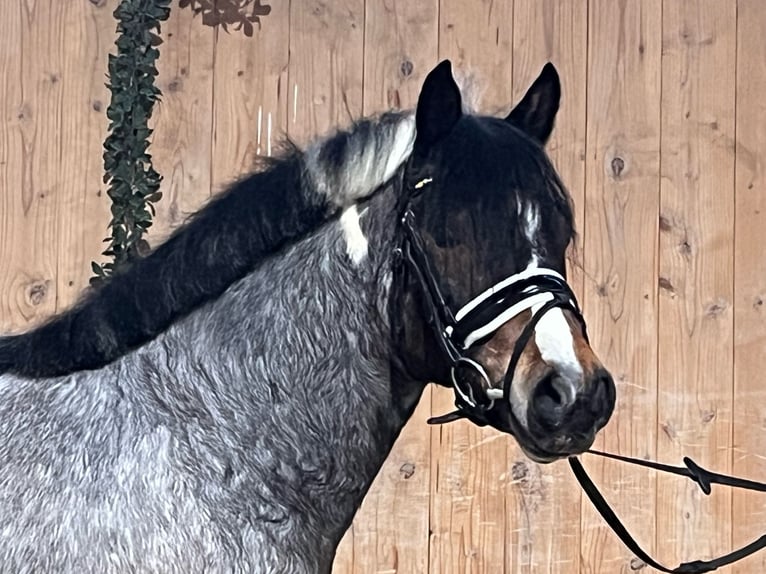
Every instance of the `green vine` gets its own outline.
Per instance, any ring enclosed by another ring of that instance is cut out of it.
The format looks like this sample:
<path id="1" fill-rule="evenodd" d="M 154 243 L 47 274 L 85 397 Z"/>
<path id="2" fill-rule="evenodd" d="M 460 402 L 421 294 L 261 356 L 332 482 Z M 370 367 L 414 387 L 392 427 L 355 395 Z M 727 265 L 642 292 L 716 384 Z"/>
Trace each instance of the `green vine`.
<path id="1" fill-rule="evenodd" d="M 117 22 L 117 55 L 109 54 L 107 86 L 112 94 L 107 112 L 109 134 L 104 144 L 104 183 L 108 185 L 107 194 L 112 199 L 110 228 L 111 236 L 104 239 L 109 245 L 102 255 L 111 257 L 111 261 L 103 264 L 91 263 L 95 277 L 90 281 L 97 282 L 105 279 L 121 266 L 146 253 L 149 244 L 142 237 L 151 225 L 154 212 L 154 203 L 161 199 L 160 184 L 162 178 L 152 165 L 151 155 L 147 152 L 152 131 L 148 126 L 154 104 L 161 94 L 154 82 L 158 73 L 155 64 L 159 55 L 160 35 L 160 23 L 169 17 L 171 0 L 122 0 L 114 12 Z"/>

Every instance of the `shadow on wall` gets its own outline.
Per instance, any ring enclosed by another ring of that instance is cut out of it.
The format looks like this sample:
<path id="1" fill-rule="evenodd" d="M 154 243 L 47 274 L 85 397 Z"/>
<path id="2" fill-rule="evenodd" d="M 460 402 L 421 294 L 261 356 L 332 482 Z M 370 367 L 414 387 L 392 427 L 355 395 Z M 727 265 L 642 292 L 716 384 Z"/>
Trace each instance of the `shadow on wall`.
<path id="1" fill-rule="evenodd" d="M 192 9 L 195 15 L 202 14 L 202 21 L 203 25 L 215 27 L 220 25 L 228 33 L 230 25 L 236 31 L 241 31 L 248 37 L 252 37 L 254 30 L 253 24 L 261 25 L 260 17 L 267 16 L 271 11 L 271 6 L 262 4 L 262 0 L 179 0 L 179 7 Z"/>

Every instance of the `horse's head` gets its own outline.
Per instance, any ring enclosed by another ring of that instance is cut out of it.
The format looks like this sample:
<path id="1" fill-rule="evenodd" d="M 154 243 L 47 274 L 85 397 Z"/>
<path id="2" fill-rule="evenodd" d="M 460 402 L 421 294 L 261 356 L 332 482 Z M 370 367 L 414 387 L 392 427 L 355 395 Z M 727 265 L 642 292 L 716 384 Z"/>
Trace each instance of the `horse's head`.
<path id="1" fill-rule="evenodd" d="M 431 71 L 424 84 L 416 111 L 416 138 L 413 152 L 405 170 L 405 205 L 402 210 L 403 255 L 408 261 L 409 290 L 419 301 L 416 318 L 413 304 L 405 331 L 424 333 L 425 351 L 418 360 L 425 375 L 443 383 L 453 380 L 459 405 L 475 422 L 488 423 L 513 433 L 526 453 L 535 460 L 546 462 L 587 450 L 612 413 L 615 400 L 614 382 L 592 351 L 576 301 L 565 281 L 565 252 L 574 235 L 573 218 L 569 197 L 542 147 L 551 133 L 560 98 L 559 78 L 553 65 L 547 65 L 519 104 L 504 119 L 465 114 L 447 61 Z M 437 327 L 426 326 L 431 315 Z M 405 335 L 409 346 L 417 339 Z"/>

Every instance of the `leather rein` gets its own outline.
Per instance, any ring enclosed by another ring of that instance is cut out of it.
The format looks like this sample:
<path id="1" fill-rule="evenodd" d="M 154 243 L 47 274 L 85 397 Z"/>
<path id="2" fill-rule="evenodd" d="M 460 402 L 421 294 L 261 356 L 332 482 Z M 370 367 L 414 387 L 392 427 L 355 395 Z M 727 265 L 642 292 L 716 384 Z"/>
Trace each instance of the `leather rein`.
<path id="1" fill-rule="evenodd" d="M 553 269 L 531 268 L 505 279 L 471 300 L 454 314 L 448 305 L 440 288 L 410 206 L 406 204 L 401 220 L 404 231 L 404 243 L 394 251 L 397 259 L 404 262 L 414 277 L 419 288 L 426 322 L 430 325 L 443 355 L 449 361 L 456 411 L 429 419 L 428 424 L 443 424 L 466 418 L 479 426 L 489 425 L 503 432 L 517 434 L 510 424 L 510 393 L 516 366 L 539 321 L 545 313 L 556 307 L 569 310 L 580 322 L 584 336 L 588 340 L 585 322 L 574 294 L 564 278 Z M 766 546 L 766 534 L 747 545 L 730 553 L 711 560 L 697 560 L 680 564 L 675 568 L 669 568 L 654 560 L 634 539 L 590 478 L 578 458 L 573 456 L 567 460 L 581 487 L 601 516 L 626 547 L 645 563 L 659 571 L 672 574 L 698 574 L 712 571 L 742 559 Z M 466 351 L 487 341 L 502 325 L 528 309 L 533 313 L 515 344 L 501 389 L 493 387 L 484 367 L 465 355 Z M 685 468 L 593 450 L 587 450 L 591 454 L 689 478 L 699 485 L 704 494 L 710 495 L 712 483 L 766 493 L 766 484 L 711 472 L 701 467 L 688 457 L 683 458 Z M 431 182 L 428 178 L 415 185 L 416 190 Z"/>

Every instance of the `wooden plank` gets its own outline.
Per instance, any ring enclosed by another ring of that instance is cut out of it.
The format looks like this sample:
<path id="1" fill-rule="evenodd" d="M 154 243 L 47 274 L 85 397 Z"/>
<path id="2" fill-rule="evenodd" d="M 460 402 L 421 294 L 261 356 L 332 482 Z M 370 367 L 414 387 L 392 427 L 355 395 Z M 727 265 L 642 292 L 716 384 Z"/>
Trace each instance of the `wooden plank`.
<path id="1" fill-rule="evenodd" d="M 714 0 L 681 3 L 665 0 L 663 7 L 661 213 L 660 217 L 659 380 L 658 407 L 658 455 L 662 460 L 678 461 L 688 455 L 702 465 L 725 473 L 730 471 L 730 449 L 733 337 L 734 139 L 736 4 Z M 658 477 L 657 553 L 670 563 L 711 557 L 730 551 L 731 490 L 720 489 L 709 499 L 692 483 L 664 475 Z"/>
<path id="2" fill-rule="evenodd" d="M 763 382 L 763 373 L 766 366 L 766 323 L 764 319 L 766 295 L 766 261 L 762 248 L 766 241 L 766 125 L 762 120 L 766 115 L 766 40 L 766 13 L 762 0 L 739 0 L 737 20 L 736 153 L 736 196 L 734 267 L 734 319 L 735 323 L 733 433 L 732 469 L 735 475 L 761 480 L 766 474 L 766 389 Z M 762 534 L 766 521 L 766 508 L 763 494 L 733 491 L 732 522 L 732 541 L 734 547 L 742 546 Z M 731 568 L 738 574 L 766 571 L 766 553 L 762 552 Z"/>
<path id="3" fill-rule="evenodd" d="M 560 74 L 562 85 L 562 101 L 553 134 L 546 147 L 574 201 L 576 226 L 582 232 L 584 224 L 587 39 L 587 0 L 568 1 L 554 0 L 516 0 L 514 5 L 513 58 L 514 101 L 518 101 L 537 76 L 545 62 L 552 61 Z M 508 566 L 508 572 L 576 574 L 579 570 L 580 544 L 580 500 L 579 489 L 566 464 L 540 465 L 536 471 L 509 483 L 509 495 L 513 503 L 508 505 L 507 543 L 512 549 L 513 563 Z M 568 280 L 579 297 L 583 291 L 580 252 L 582 244 L 571 255 Z M 511 468 L 517 471 L 533 465 L 514 444 L 509 459 Z"/>
<path id="4" fill-rule="evenodd" d="M 474 91 L 467 103 L 479 112 L 487 114 L 508 110 L 512 97 L 513 34 L 514 30 L 513 22 L 514 0 L 489 1 L 485 0 L 477 3 L 469 3 L 458 0 L 441 0 L 440 17 L 439 59 L 450 58 L 463 77 L 463 84 Z"/>
<path id="5" fill-rule="evenodd" d="M 110 95 L 103 78 L 107 72 L 108 53 L 114 49 L 116 23 L 112 14 L 118 2 L 64 3 L 61 44 L 55 49 L 61 55 L 60 78 L 62 93 L 60 102 L 61 132 L 57 141 L 58 153 L 48 158 L 57 157 L 57 184 L 60 188 L 60 200 L 57 215 L 59 230 L 57 241 L 57 312 L 69 306 L 79 298 L 93 275 L 90 262 L 105 260 L 101 255 L 105 245 L 101 240 L 108 235 L 107 225 L 110 219 L 110 201 L 106 194 L 102 178 L 103 172 L 102 151 L 108 123 L 106 116 Z"/>
<path id="6" fill-rule="evenodd" d="M 302 145 L 337 126 L 347 125 L 361 116 L 363 100 L 364 24 L 365 0 L 341 0 L 331 3 L 320 0 L 307 0 L 302 2 L 292 2 L 290 8 L 290 64 L 289 68 L 290 100 L 288 131 L 290 138 Z"/>
<path id="7" fill-rule="evenodd" d="M 61 135 L 63 116 L 63 87 L 61 78 L 64 61 L 61 51 L 64 39 L 65 4 L 49 1 L 12 3 L 18 12 L 9 5 L 4 10 L 9 17 L 2 42 L 10 48 L 3 52 L 7 102 L 5 120 L 8 124 L 4 135 L 5 183 L 11 184 L 3 190 L 2 240 L 4 319 L 3 329 L 27 327 L 52 313 L 56 308 L 57 288 L 57 261 L 59 233 L 58 211 L 61 199 L 60 167 Z"/>
<path id="8" fill-rule="evenodd" d="M 334 572 L 427 572 L 429 551 L 429 512 L 431 439 L 426 420 L 430 415 L 431 390 L 427 389 L 410 421 L 403 430 L 366 497 L 357 515 L 335 563 Z M 438 1 L 412 3 L 392 1 L 367 3 L 365 19 L 365 48 L 363 110 L 368 115 L 395 108 L 414 109 L 423 79 L 436 60 L 438 36 Z M 345 559 L 352 567 L 340 563 Z"/>
<path id="9" fill-rule="evenodd" d="M 160 47 L 157 84 L 163 94 L 161 102 L 155 106 L 152 121 L 154 132 L 150 149 L 154 166 L 163 178 L 160 190 L 164 197 L 157 203 L 154 223 L 146 237 L 153 247 L 162 242 L 171 230 L 185 221 L 189 215 L 198 209 L 211 194 L 211 178 L 214 54 L 215 29 L 203 24 L 201 16 L 194 17 L 193 12 L 174 6 L 169 19 L 162 27 L 163 43 Z"/>
<path id="10" fill-rule="evenodd" d="M 431 0 L 415 3 L 399 0 L 387 0 L 383 2 L 372 2 L 367 5 L 365 19 L 365 42 L 363 111 L 367 115 L 391 109 L 414 109 L 425 76 L 435 64 L 438 54 L 438 35 L 439 9 L 438 0 Z"/>
<path id="11" fill-rule="evenodd" d="M 660 0 L 589 0 L 585 225 L 583 229 L 584 286 L 583 305 L 595 351 L 616 379 L 617 405 L 614 415 L 596 443 L 598 447 L 613 452 L 641 457 L 654 455 L 656 439 L 657 347 L 657 232 L 659 211 L 661 7 Z M 650 551 L 654 549 L 655 483 L 652 473 L 587 458 L 584 464 L 636 538 Z M 582 573 L 628 571 L 640 567 L 587 502 L 582 503 L 581 537 Z"/>
<path id="12" fill-rule="evenodd" d="M 261 25 L 250 38 L 237 31 L 225 32 L 219 29 L 215 39 L 214 100 L 214 130 L 212 146 L 212 186 L 215 193 L 233 179 L 249 171 L 256 156 L 274 154 L 287 133 L 287 116 L 291 96 L 288 89 L 288 73 L 290 25 L 289 3 L 271 3 L 271 13 L 261 18 Z"/>
<path id="13" fill-rule="evenodd" d="M 16 55 L 21 51 L 22 40 L 23 2 L 0 4 L 0 107 L 2 114 L 0 125 L 0 268 L 4 269 L 0 276 L 0 331 L 20 329 L 35 316 L 35 308 L 25 296 L 32 278 L 24 273 L 27 265 L 31 265 L 32 254 L 24 248 L 35 240 L 28 235 L 33 229 L 34 213 L 31 220 L 25 219 L 31 207 L 31 199 L 22 195 L 22 186 L 26 157 L 24 145 L 29 129 L 29 107 L 24 105 L 24 97 L 22 87 L 22 60 Z"/>
<path id="14" fill-rule="evenodd" d="M 505 494 L 512 477 L 508 463 L 508 443 L 511 439 L 493 429 L 483 428 L 462 421 L 432 429 L 431 508 L 431 529 L 430 572 L 502 572 L 508 560 L 505 537 L 507 527 Z M 467 79 L 479 92 L 467 103 L 484 113 L 509 108 L 512 94 L 510 52 L 511 46 L 513 1 L 468 3 L 451 0 L 442 0 L 440 6 L 439 59 L 449 58 L 462 75 L 470 74 Z M 442 414 L 454 408 L 452 390 L 435 388 L 432 397 L 433 414 Z"/>

